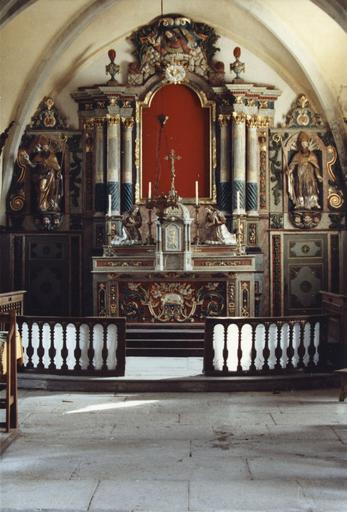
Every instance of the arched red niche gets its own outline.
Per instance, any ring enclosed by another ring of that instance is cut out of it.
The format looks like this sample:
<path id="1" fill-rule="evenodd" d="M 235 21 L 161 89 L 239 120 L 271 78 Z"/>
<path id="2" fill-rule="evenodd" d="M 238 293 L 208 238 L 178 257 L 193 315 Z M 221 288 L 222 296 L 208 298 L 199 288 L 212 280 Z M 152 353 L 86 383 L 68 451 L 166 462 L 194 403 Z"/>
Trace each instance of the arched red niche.
<path id="1" fill-rule="evenodd" d="M 142 121 L 142 197 L 148 197 L 148 181 L 152 182 L 152 192 L 153 194 L 156 175 L 159 174 L 159 193 L 168 193 L 170 186 L 170 162 L 164 159 L 172 148 L 176 153 L 183 158 L 175 162 L 176 176 L 175 184 L 178 194 L 184 198 L 195 198 L 195 180 L 199 181 L 199 197 L 210 197 L 210 168 L 209 109 L 202 107 L 198 95 L 188 87 L 180 84 L 174 85 L 165 85 L 157 91 L 152 99 L 150 107 L 143 108 Z M 160 127 L 159 115 L 169 116 L 162 131 Z"/>

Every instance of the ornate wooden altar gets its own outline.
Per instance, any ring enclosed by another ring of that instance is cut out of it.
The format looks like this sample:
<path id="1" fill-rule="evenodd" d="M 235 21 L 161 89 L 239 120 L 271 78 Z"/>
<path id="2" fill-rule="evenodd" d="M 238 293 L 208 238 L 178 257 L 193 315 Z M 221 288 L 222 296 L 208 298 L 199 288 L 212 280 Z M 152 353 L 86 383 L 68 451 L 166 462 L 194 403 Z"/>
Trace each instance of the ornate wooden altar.
<path id="1" fill-rule="evenodd" d="M 262 279 L 261 264 L 261 255 L 230 255 L 230 248 L 221 246 L 207 247 L 202 246 L 192 247 L 192 271 L 155 271 L 156 253 L 154 245 L 147 247 L 121 247 L 114 249 L 114 254 L 93 258 L 94 308 L 95 314 L 102 316 L 125 316 L 129 322 L 202 322 L 206 316 L 254 316 L 256 312 L 256 298 L 260 288 Z"/>

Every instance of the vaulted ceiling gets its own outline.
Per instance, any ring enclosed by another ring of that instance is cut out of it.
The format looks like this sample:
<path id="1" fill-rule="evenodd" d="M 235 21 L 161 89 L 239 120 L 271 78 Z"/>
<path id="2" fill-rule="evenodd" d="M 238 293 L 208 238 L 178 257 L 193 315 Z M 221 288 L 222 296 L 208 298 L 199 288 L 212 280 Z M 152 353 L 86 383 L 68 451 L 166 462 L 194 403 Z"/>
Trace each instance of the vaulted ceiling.
<path id="1" fill-rule="evenodd" d="M 135 29 L 160 15 L 162 7 L 164 13 L 176 12 L 213 26 L 218 33 L 230 38 L 240 46 L 247 49 L 266 63 L 298 94 L 302 92 L 306 93 L 316 108 L 325 116 L 333 132 L 345 173 L 347 176 L 347 161 L 345 143 L 346 128 L 343 111 L 347 86 L 347 80 L 345 63 L 347 42 L 346 32 L 347 18 L 345 0 L 217 0 L 134 0 L 9 0 L 0 7 L 0 57 L 2 65 L 0 128 L 1 133 L 13 119 L 17 122 L 7 143 L 2 164 L 2 204 L 10 181 L 14 157 L 24 129 L 42 97 L 48 94 L 57 94 L 78 72 L 110 47 L 114 47 Z"/>

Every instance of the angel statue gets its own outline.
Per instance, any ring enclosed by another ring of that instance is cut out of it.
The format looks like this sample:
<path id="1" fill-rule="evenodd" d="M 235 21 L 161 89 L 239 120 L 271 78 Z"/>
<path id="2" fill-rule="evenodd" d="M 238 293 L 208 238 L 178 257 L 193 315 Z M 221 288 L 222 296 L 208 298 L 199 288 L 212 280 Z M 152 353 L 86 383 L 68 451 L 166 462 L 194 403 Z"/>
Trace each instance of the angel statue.
<path id="1" fill-rule="evenodd" d="M 304 132 L 300 132 L 297 141 L 298 151 L 293 157 L 288 167 L 288 194 L 296 209 L 300 208 L 309 210 L 314 209 L 320 209 L 319 198 L 319 184 L 323 181 L 317 157 L 309 148 L 309 138 L 308 134 Z"/>
<path id="2" fill-rule="evenodd" d="M 218 210 L 211 205 L 206 208 L 206 214 L 205 225 L 207 234 L 205 242 L 207 244 L 236 245 L 236 238 L 234 234 L 230 233 L 226 225 L 226 219 L 222 212 Z"/>
<path id="3" fill-rule="evenodd" d="M 129 212 L 124 214 L 122 220 L 122 224 L 129 240 L 135 243 L 141 243 L 142 239 L 140 231 L 142 224 L 142 218 L 139 206 L 134 205 Z"/>

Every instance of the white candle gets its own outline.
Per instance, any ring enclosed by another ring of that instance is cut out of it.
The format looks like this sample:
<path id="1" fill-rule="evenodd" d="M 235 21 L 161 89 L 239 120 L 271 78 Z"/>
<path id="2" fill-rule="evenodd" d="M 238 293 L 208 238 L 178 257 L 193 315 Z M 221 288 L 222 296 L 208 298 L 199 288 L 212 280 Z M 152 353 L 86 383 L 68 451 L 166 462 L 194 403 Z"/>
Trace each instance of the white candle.
<path id="1" fill-rule="evenodd" d="M 240 191 L 237 191 L 237 214 L 240 214 Z"/>
<path id="2" fill-rule="evenodd" d="M 151 199 L 152 191 L 152 185 L 151 181 L 149 181 L 148 186 L 148 197 L 149 201 Z"/>
<path id="3" fill-rule="evenodd" d="M 108 216 L 111 217 L 112 213 L 111 209 L 112 203 L 112 198 L 111 194 L 108 194 Z"/>
<path id="4" fill-rule="evenodd" d="M 195 181 L 195 203 L 197 207 L 199 203 L 198 185 L 198 181 Z"/>

